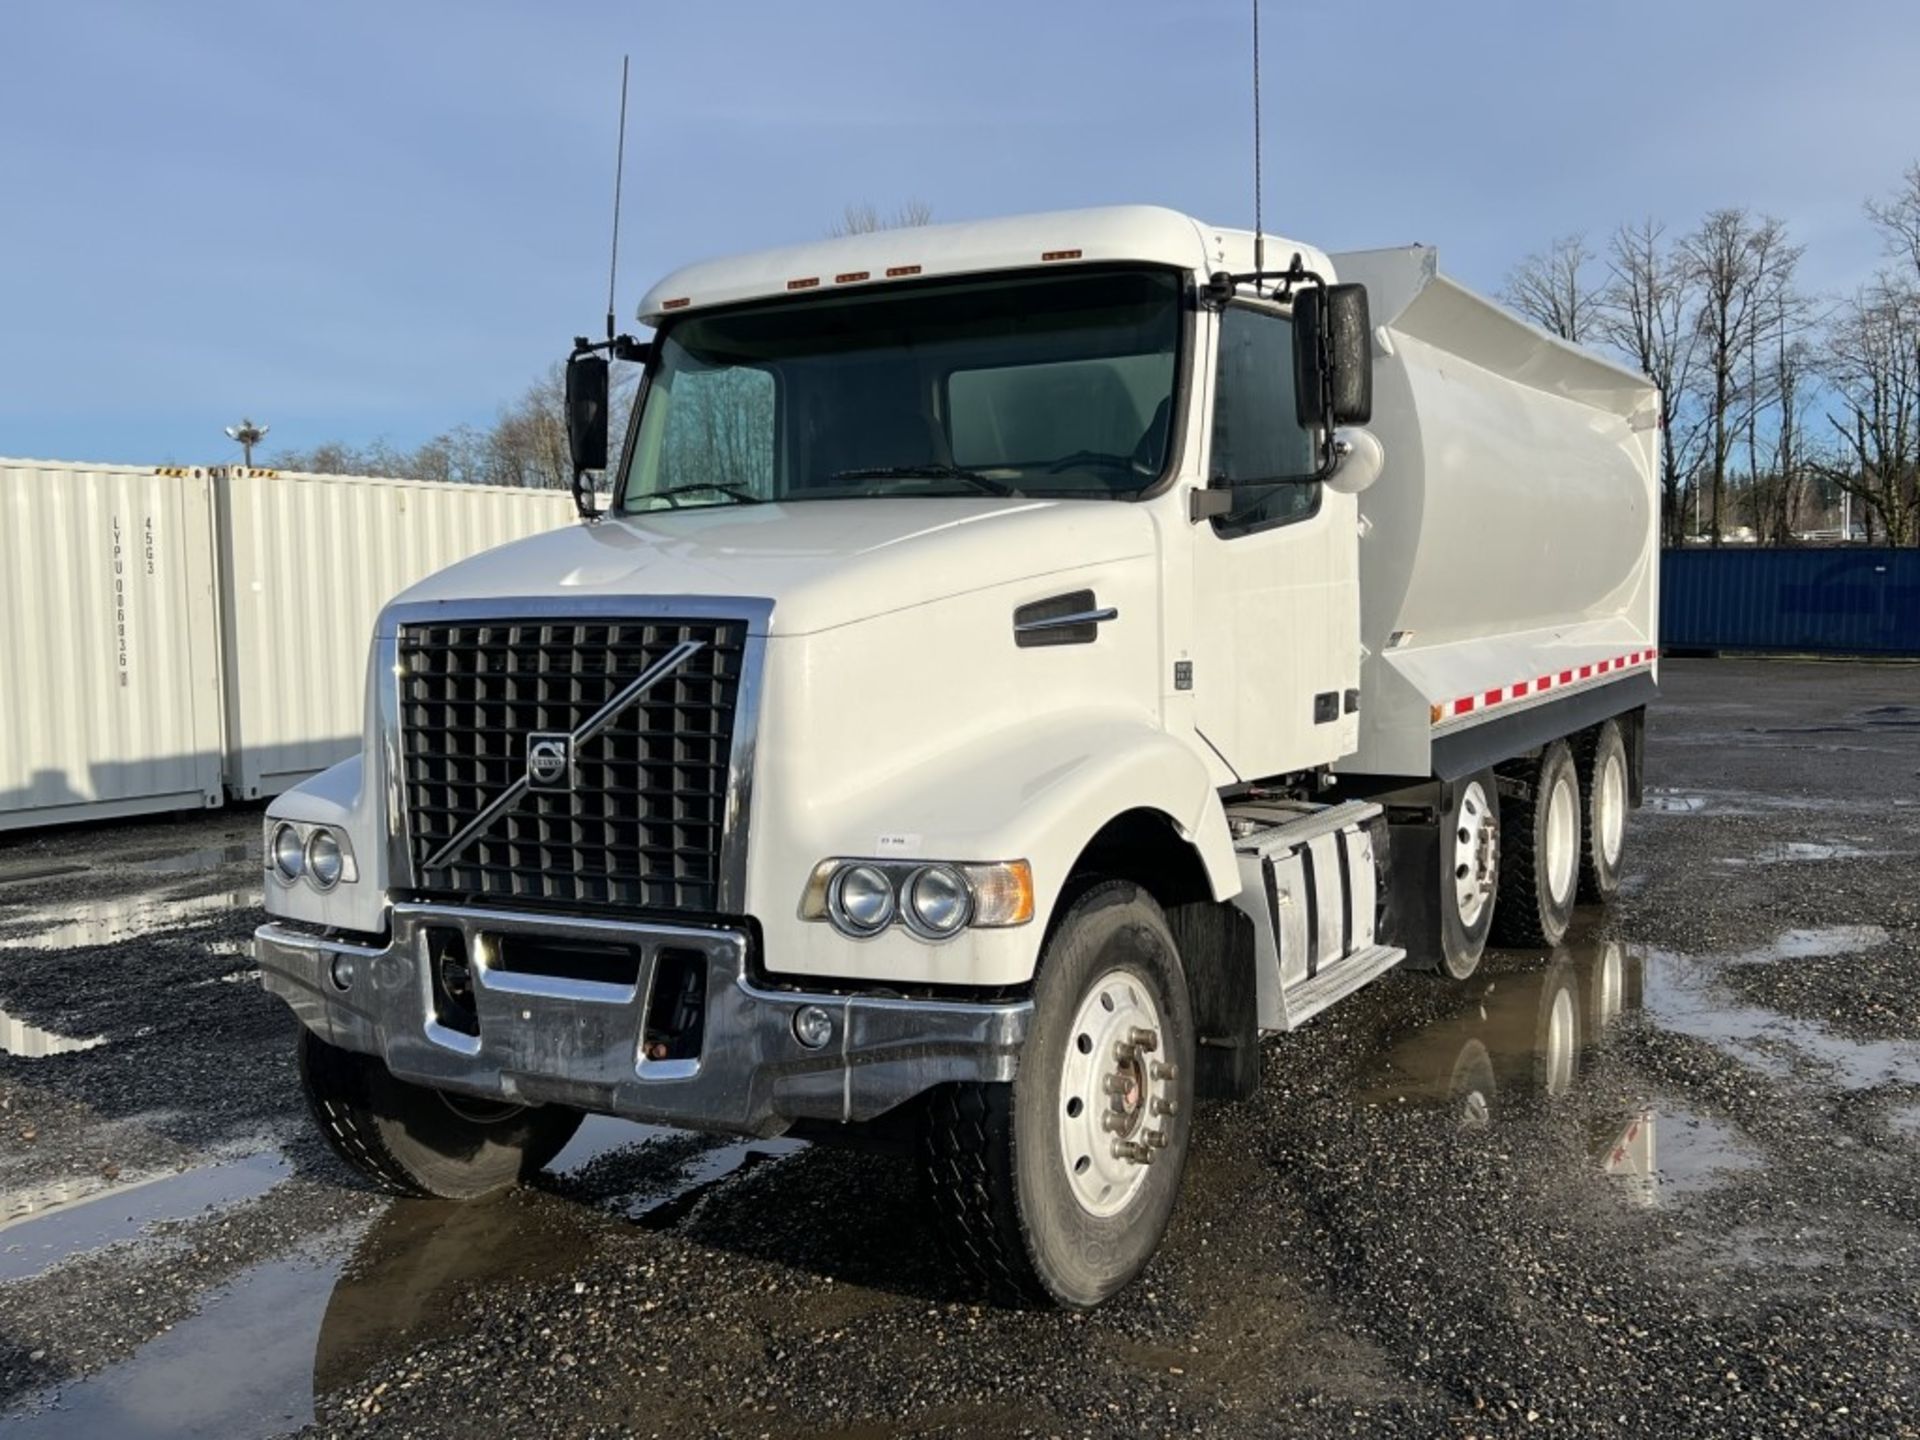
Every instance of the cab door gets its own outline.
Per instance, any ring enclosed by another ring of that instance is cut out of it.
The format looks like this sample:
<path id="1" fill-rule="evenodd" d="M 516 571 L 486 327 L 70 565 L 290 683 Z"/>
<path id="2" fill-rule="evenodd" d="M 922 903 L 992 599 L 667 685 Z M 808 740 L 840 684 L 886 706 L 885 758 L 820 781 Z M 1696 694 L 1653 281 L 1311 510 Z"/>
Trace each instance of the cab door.
<path id="1" fill-rule="evenodd" d="M 1235 482 L 1231 512 L 1193 524 L 1193 699 L 1197 728 L 1239 779 L 1249 781 L 1330 763 L 1356 748 L 1358 729 L 1359 638 L 1356 499 L 1287 478 L 1313 473 L 1315 459 L 1314 432 L 1298 419 L 1294 398 L 1293 322 L 1286 308 L 1236 299 L 1216 314 L 1204 470 L 1212 486 Z"/>

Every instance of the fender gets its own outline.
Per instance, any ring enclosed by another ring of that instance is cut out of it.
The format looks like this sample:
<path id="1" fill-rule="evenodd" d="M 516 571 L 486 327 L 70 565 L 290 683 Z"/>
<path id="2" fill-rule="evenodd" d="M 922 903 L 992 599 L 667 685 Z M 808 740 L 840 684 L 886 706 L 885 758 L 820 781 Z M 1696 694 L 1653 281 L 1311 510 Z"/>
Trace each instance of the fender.
<path id="1" fill-rule="evenodd" d="M 1046 926 L 1075 861 L 1102 827 L 1125 811 L 1145 809 L 1162 812 L 1195 848 L 1216 900 L 1239 893 L 1240 880 L 1224 812 L 1203 761 L 1195 751 L 1142 717 L 1105 711 L 1057 714 L 948 753 L 913 774 L 912 783 L 862 791 L 806 814 L 805 834 L 755 834 L 749 888 L 753 909 L 765 928 L 768 967 L 776 972 L 984 986 L 1018 985 L 1031 979 Z M 852 943 L 825 925 L 791 919 L 813 865 L 829 856 L 1028 861 L 1034 869 L 1036 917 L 1030 925 L 1002 930 L 972 930 L 949 942 L 931 946 L 898 929 Z"/>
<path id="2" fill-rule="evenodd" d="M 299 921 L 366 934 L 379 934 L 387 928 L 387 860 L 383 814 L 374 795 L 368 795 L 363 753 L 353 755 L 277 796 L 266 810 L 266 834 L 271 835 L 274 821 L 285 820 L 329 825 L 346 837 L 359 871 L 356 883 L 343 882 L 330 892 L 320 893 L 304 882 L 286 883 L 270 872 L 264 880 L 273 898 L 272 913 Z"/>

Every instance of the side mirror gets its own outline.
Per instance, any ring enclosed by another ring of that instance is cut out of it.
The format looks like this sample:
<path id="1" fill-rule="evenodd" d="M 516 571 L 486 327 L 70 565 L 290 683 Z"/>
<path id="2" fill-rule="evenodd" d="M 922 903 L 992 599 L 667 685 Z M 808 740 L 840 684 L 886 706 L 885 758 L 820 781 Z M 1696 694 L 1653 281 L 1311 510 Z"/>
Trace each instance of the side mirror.
<path id="1" fill-rule="evenodd" d="M 605 470 L 608 462 L 608 424 L 610 385 L 610 365 L 606 357 L 596 354 L 575 352 L 569 359 L 566 368 L 566 417 L 571 460 L 575 473 Z"/>
<path id="2" fill-rule="evenodd" d="M 1323 288 L 1316 286 L 1300 289 L 1294 297 L 1295 404 L 1302 425 L 1364 425 L 1371 417 L 1372 376 L 1370 308 L 1364 285 L 1342 284 Z"/>

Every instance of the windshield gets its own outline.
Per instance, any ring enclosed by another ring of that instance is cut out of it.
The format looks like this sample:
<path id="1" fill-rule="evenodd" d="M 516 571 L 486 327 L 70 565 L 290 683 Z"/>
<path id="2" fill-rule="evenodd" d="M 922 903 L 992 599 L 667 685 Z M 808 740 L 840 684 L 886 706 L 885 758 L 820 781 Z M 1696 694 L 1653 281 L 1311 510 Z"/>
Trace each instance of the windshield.
<path id="1" fill-rule="evenodd" d="M 664 331 L 619 495 L 623 513 L 768 501 L 972 494 L 1124 499 L 1152 485 L 1166 468 L 1181 312 L 1179 275 L 1171 270 L 1069 272 L 963 281 L 904 289 L 872 289 L 686 317 Z"/>

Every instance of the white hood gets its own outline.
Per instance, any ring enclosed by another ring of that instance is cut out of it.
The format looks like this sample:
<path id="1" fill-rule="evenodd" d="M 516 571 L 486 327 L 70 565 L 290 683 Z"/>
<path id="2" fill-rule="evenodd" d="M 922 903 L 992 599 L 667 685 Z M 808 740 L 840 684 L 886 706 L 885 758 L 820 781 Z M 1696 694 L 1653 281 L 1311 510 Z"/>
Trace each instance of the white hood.
<path id="1" fill-rule="evenodd" d="M 718 506 L 607 519 L 596 525 L 576 525 L 502 546 L 444 569 L 397 597 L 408 603 L 560 596 L 693 596 L 773 599 L 772 635 L 804 634 L 1049 572 L 1150 555 L 1154 545 L 1153 526 L 1144 507 L 1126 502 L 971 497 L 812 501 Z"/>

